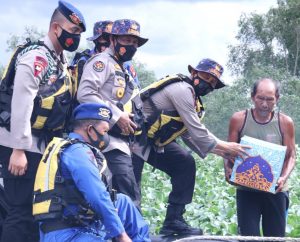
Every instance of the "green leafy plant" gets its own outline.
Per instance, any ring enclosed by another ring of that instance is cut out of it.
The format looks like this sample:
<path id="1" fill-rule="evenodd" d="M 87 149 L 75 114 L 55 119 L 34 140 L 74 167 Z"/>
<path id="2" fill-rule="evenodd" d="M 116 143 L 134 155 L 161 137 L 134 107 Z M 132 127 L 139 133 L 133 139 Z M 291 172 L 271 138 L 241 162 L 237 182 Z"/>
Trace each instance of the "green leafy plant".
<path id="1" fill-rule="evenodd" d="M 237 235 L 237 223 L 235 197 L 235 187 L 226 183 L 224 178 L 223 163 L 222 159 L 214 155 L 209 155 L 206 159 L 202 160 L 195 156 L 197 166 L 196 181 L 193 202 L 186 207 L 185 219 L 193 226 L 202 228 L 206 234 L 215 235 Z M 142 207 L 143 215 L 150 225 L 150 229 L 152 233 L 157 234 L 165 217 L 167 198 L 171 188 L 169 177 L 158 170 L 154 170 L 150 165 L 145 164 L 143 175 L 142 188 L 142 197 L 143 195 Z M 300 159 L 298 158 L 297 165 L 291 176 L 289 181 L 290 187 L 290 203 L 287 228 L 287 236 L 296 237 L 300 237 L 300 191 L 299 187 L 300 181 Z"/>

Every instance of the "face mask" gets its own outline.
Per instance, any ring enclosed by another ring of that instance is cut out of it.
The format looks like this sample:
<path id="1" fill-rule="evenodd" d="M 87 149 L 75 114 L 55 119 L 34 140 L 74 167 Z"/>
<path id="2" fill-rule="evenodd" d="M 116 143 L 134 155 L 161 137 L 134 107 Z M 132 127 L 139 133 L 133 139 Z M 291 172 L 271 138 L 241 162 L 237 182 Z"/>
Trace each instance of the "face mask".
<path id="1" fill-rule="evenodd" d="M 80 40 L 81 35 L 80 34 L 76 34 L 70 33 L 65 30 L 62 27 L 62 31 L 61 35 L 58 38 L 58 40 L 63 49 L 71 52 L 76 50 L 78 48 Z"/>
<path id="2" fill-rule="evenodd" d="M 90 140 L 91 145 L 101 150 L 101 151 L 105 149 L 108 145 L 110 140 L 108 135 L 107 133 L 103 135 L 100 134 L 95 128 L 96 127 L 91 126 L 95 133 L 96 133 L 97 137 L 96 141 L 95 139 L 94 141 L 89 134 L 88 132 L 87 134 Z"/>
<path id="3" fill-rule="evenodd" d="M 101 43 L 100 42 L 96 42 L 95 45 L 95 49 L 96 49 L 98 53 L 100 53 L 105 50 L 105 49 L 109 47 L 110 43 L 109 42 L 105 42 Z"/>
<path id="4" fill-rule="evenodd" d="M 196 78 L 193 78 L 194 89 L 196 94 L 196 96 L 204 96 L 208 94 L 209 93 L 215 89 L 210 85 L 210 84 L 203 80 L 198 77 L 194 77 Z"/>
<path id="5" fill-rule="evenodd" d="M 125 62 L 131 60 L 133 60 L 132 59 L 134 55 L 137 50 L 137 48 L 133 45 L 123 45 L 118 42 L 117 42 L 115 46 L 115 51 L 119 57 L 119 59 L 121 62 Z"/>

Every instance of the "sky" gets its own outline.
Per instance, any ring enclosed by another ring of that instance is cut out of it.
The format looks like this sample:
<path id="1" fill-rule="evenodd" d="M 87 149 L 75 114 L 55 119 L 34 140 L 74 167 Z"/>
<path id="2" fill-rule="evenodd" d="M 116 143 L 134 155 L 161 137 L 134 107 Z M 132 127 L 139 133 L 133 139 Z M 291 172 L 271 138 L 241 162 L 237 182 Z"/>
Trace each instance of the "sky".
<path id="1" fill-rule="evenodd" d="M 238 21 L 242 13 L 248 14 L 252 12 L 260 13 L 266 13 L 271 6 L 276 7 L 276 0 L 169 0 L 67 0 L 81 11 L 85 18 L 87 26 L 87 31 L 82 36 L 80 47 L 85 48 L 88 42 L 84 39 L 91 36 L 94 23 L 100 20 L 113 20 L 125 18 L 133 19 L 139 22 L 141 26 L 141 36 L 150 39 L 147 43 L 138 49 L 135 58 L 146 65 L 147 69 L 154 71 L 157 78 L 176 73 L 188 74 L 187 68 L 189 64 L 195 67 L 202 58 L 212 58 L 225 67 L 223 78 L 226 83 L 230 83 L 233 79 L 226 67 L 228 59 L 228 45 L 236 43 L 235 37 L 238 31 Z M 1 11 L 0 20 L 0 64 L 6 65 L 10 55 L 7 51 L 7 41 L 11 34 L 20 35 L 24 32 L 24 26 L 35 26 L 41 31 L 48 32 L 49 21 L 53 11 L 59 5 L 57 0 L 0 0 Z"/>

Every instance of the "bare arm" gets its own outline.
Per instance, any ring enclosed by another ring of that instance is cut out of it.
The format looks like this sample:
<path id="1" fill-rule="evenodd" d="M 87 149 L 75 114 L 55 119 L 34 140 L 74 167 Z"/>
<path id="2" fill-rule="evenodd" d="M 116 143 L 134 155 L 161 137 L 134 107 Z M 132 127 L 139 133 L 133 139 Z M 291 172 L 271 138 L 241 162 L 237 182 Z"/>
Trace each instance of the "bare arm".
<path id="1" fill-rule="evenodd" d="M 239 142 L 239 134 L 242 128 L 243 122 L 245 118 L 245 111 L 240 112 L 234 113 L 230 120 L 229 127 L 228 141 L 231 142 Z M 224 169 L 226 181 L 229 182 L 232 171 L 234 160 L 224 159 Z"/>
<path id="2" fill-rule="evenodd" d="M 285 115 L 281 114 L 280 117 L 281 128 L 283 135 L 283 145 L 287 146 L 287 149 L 284 163 L 282 171 L 277 183 L 278 187 L 276 191 L 276 192 L 280 192 L 290 175 L 295 166 L 296 162 L 295 138 L 295 131 L 294 124 L 291 118 Z"/>

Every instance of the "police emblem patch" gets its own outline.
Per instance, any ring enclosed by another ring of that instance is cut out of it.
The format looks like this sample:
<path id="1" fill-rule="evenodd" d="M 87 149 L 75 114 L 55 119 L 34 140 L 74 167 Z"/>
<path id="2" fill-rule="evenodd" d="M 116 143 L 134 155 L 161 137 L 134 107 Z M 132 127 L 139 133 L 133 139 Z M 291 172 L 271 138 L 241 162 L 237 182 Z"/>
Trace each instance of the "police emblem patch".
<path id="1" fill-rule="evenodd" d="M 35 77 L 39 75 L 42 71 L 44 69 L 48 66 L 48 63 L 46 59 L 40 56 L 36 56 L 34 64 L 34 75 Z"/>
<path id="2" fill-rule="evenodd" d="M 78 25 L 82 22 L 78 16 L 74 13 L 71 14 L 73 15 L 69 15 L 69 16 L 71 20 L 74 24 Z"/>
<path id="3" fill-rule="evenodd" d="M 102 72 L 104 70 L 105 66 L 103 62 L 101 61 L 96 61 L 95 63 L 94 61 L 93 68 L 94 70 L 98 72 Z"/>
<path id="4" fill-rule="evenodd" d="M 98 112 L 99 116 L 106 118 L 109 118 L 110 114 L 110 110 L 109 110 L 105 108 L 99 108 L 99 114 Z"/>

